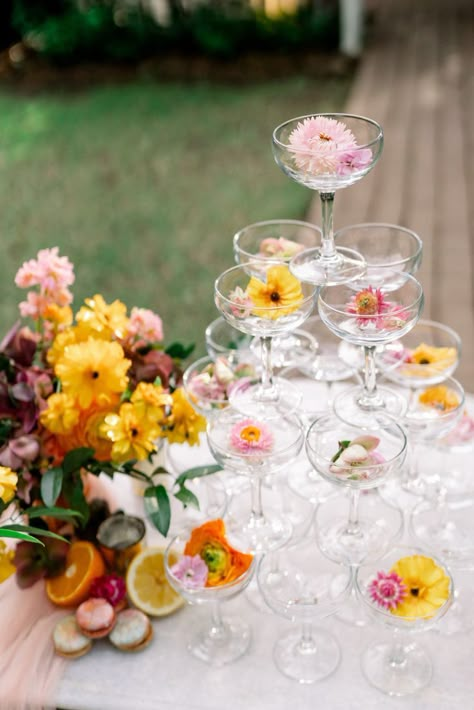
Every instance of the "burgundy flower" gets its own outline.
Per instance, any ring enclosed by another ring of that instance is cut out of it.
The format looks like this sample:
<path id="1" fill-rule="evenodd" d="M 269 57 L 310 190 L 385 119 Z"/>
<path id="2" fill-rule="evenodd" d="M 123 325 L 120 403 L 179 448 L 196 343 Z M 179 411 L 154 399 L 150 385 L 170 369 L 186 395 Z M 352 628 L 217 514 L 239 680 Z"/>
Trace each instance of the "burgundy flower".
<path id="1" fill-rule="evenodd" d="M 0 345 L 0 351 L 19 365 L 23 367 L 29 367 L 32 363 L 36 352 L 38 341 L 38 336 L 33 333 L 28 327 L 20 327 L 20 323 L 16 323 L 6 335 Z"/>
<path id="2" fill-rule="evenodd" d="M 46 578 L 56 576 L 64 570 L 66 565 L 66 557 L 69 547 L 69 543 L 59 540 L 37 536 L 44 543 L 44 547 L 35 543 L 27 542 L 23 541 L 17 544 L 13 561 L 16 568 L 16 577 L 17 583 L 20 588 L 28 588 L 41 578 Z"/>
<path id="3" fill-rule="evenodd" d="M 111 573 L 94 579 L 90 589 L 90 597 L 97 598 L 102 598 L 106 600 L 115 607 L 125 598 L 126 588 L 124 579 L 115 573 Z"/>
<path id="4" fill-rule="evenodd" d="M 173 359 L 163 351 L 151 350 L 147 354 L 142 354 L 135 352 L 127 352 L 127 356 L 132 360 L 132 365 L 128 374 L 133 382 L 138 382 L 142 381 L 149 382 L 154 382 L 158 376 L 164 389 L 168 388 L 171 375 L 176 369 Z"/>

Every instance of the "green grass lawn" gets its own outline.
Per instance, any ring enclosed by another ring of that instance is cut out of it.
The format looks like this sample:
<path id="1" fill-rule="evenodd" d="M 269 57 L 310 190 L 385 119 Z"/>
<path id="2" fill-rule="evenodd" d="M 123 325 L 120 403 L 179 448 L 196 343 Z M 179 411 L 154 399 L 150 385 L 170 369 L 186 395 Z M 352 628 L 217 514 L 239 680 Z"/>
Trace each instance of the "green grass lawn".
<path id="1" fill-rule="evenodd" d="M 203 329 L 218 314 L 213 302 L 214 277 L 233 264 L 232 235 L 247 223 L 274 218 L 303 218 L 311 196 L 309 191 L 291 182 L 275 165 L 271 151 L 271 131 L 279 122 L 304 113 L 341 110 L 350 85 L 350 79 L 317 80 L 291 79 L 243 87 L 216 87 L 208 85 L 158 85 L 149 83 L 97 88 L 84 93 L 29 96 L 0 92 L 0 205 L 2 255 L 0 287 L 0 324 L 2 333 L 17 316 L 17 303 L 24 294 L 12 282 L 17 268 L 25 260 L 36 255 L 38 249 L 57 245 L 76 266 L 75 301 L 76 310 L 84 297 L 99 292 L 109 301 L 118 298 L 128 304 L 155 309 L 164 319 L 166 341 L 196 342 L 198 354 L 204 352 Z"/>

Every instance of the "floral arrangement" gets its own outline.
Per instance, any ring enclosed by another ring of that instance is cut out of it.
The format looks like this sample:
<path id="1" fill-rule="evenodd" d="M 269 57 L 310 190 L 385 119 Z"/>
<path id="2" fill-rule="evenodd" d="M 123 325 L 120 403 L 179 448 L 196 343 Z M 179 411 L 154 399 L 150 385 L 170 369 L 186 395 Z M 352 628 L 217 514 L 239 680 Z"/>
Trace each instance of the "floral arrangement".
<path id="1" fill-rule="evenodd" d="M 297 167 L 314 175 L 335 174 L 339 176 L 345 176 L 357 171 L 366 169 L 370 166 L 372 159 L 372 151 L 368 148 L 359 147 L 351 130 L 342 122 L 335 119 L 323 116 L 315 116 L 306 118 L 298 124 L 289 137 L 289 148 L 294 154 L 294 160 Z"/>
<path id="2" fill-rule="evenodd" d="M 249 363 L 238 363 L 234 365 L 226 356 L 218 356 L 215 361 L 207 364 L 202 370 L 191 375 L 186 384 L 186 391 L 193 404 L 202 409 L 220 409 L 227 406 L 232 392 L 237 386 L 241 392 L 257 380 L 257 374 L 254 366 Z"/>
<path id="3" fill-rule="evenodd" d="M 388 573 L 380 570 L 368 586 L 368 593 L 374 603 L 393 614 L 411 620 L 431 618 L 450 598 L 451 590 L 450 578 L 445 572 L 432 558 L 422 555 L 411 555 L 400 559 L 396 562 Z"/>
<path id="4" fill-rule="evenodd" d="M 197 589 L 207 587 L 216 587 L 232 583 L 248 570 L 253 560 L 253 555 L 241 552 L 232 547 L 227 540 L 226 536 L 225 525 L 222 519 L 216 519 L 205 523 L 192 531 L 191 535 L 184 548 L 184 553 L 177 562 L 171 568 L 171 573 L 185 587 L 189 589 Z"/>
<path id="5" fill-rule="evenodd" d="M 182 391 L 180 362 L 193 350 L 176 343 L 164 348 L 161 317 L 147 309 L 133 307 L 129 315 L 125 304 L 117 300 L 110 304 L 99 294 L 87 299 L 74 316 L 71 307 L 73 296 L 69 289 L 75 278 L 72 263 L 54 248 L 41 250 L 35 258 L 22 265 L 15 278 L 16 285 L 27 290 L 26 299 L 20 303 L 20 315 L 32 325 L 17 323 L 0 343 L 0 514 L 6 522 L 0 528 L 0 536 L 17 537 L 33 542 L 57 536 L 58 520 L 74 525 L 74 535 L 81 535 L 92 513 L 84 491 L 84 474 L 121 472 L 138 478 L 148 485 L 144 495 L 157 497 L 158 512 L 153 521 L 165 535 L 170 522 L 170 505 L 165 487 L 153 485 L 153 474 L 145 474 L 136 463 L 142 460 L 150 459 L 162 442 L 198 444 L 200 432 L 205 429 L 205 420 L 194 411 Z M 182 501 L 186 498 L 186 476 L 182 474 L 175 493 Z M 24 524 L 34 519 L 36 528 Z"/>
<path id="6" fill-rule="evenodd" d="M 418 396 L 419 403 L 427 407 L 442 413 L 450 411 L 457 408 L 460 403 L 458 396 L 453 390 L 444 385 L 438 385 L 425 390 Z"/>
<path id="7" fill-rule="evenodd" d="M 345 311 L 350 314 L 357 316 L 356 320 L 358 327 L 366 329 L 370 328 L 380 330 L 392 330 L 403 327 L 410 316 L 409 312 L 402 306 L 386 299 L 385 295 L 380 288 L 374 289 L 371 285 L 353 295 L 346 306 Z"/>
<path id="8" fill-rule="evenodd" d="M 370 471 L 371 467 L 376 467 L 385 462 L 385 458 L 376 449 L 380 443 L 380 439 L 370 435 L 363 435 L 351 440 L 343 440 L 339 441 L 339 448 L 335 455 L 331 458 L 330 472 L 335 474 L 339 477 L 351 480 L 368 480 L 373 476 L 373 472 L 381 472 L 376 469 Z"/>
<path id="9" fill-rule="evenodd" d="M 266 272 L 266 278 L 264 282 L 255 276 L 251 277 L 245 291 L 239 286 L 229 294 L 230 308 L 235 318 L 247 318 L 251 315 L 274 320 L 292 313 L 298 309 L 303 301 L 303 294 L 300 281 L 290 272 L 287 266 L 281 265 L 271 265 Z"/>

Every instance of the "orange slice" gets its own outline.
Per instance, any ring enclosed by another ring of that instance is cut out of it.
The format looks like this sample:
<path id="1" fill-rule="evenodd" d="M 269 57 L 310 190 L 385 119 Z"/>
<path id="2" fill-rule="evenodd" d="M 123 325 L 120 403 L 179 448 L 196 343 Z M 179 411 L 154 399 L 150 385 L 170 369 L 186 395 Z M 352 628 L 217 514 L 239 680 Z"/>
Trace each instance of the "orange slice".
<path id="1" fill-rule="evenodd" d="M 127 571 L 126 580 L 127 594 L 133 605 L 150 616 L 165 616 L 172 613 L 184 605 L 184 600 L 170 585 L 166 578 L 164 566 L 164 548 L 150 547 L 139 553 L 132 561 Z M 179 559 L 172 553 L 169 560 L 172 564 Z"/>
<path id="2" fill-rule="evenodd" d="M 53 578 L 46 580 L 46 593 L 50 600 L 55 604 L 62 607 L 67 607 L 79 605 L 88 598 L 92 582 L 96 577 L 101 576 L 105 573 L 105 563 L 99 551 L 92 543 L 85 541 L 72 542 L 67 555 L 66 568 L 62 574 Z"/>

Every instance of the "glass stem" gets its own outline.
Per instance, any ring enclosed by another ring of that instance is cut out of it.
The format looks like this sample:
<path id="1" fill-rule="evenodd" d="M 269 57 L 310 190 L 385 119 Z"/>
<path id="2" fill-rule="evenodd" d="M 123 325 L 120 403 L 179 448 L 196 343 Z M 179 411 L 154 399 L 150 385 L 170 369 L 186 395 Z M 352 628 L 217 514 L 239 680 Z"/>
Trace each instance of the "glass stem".
<path id="1" fill-rule="evenodd" d="M 258 523 L 263 522 L 264 519 L 262 503 L 262 477 L 254 475 L 250 477 L 251 487 L 251 518 L 254 523 Z"/>
<path id="2" fill-rule="evenodd" d="M 406 651 L 405 646 L 400 638 L 400 633 L 398 629 L 394 629 L 393 636 L 393 642 L 388 659 L 388 664 L 392 667 L 399 668 L 404 666 L 406 662 Z"/>
<path id="3" fill-rule="evenodd" d="M 321 254 L 323 259 L 333 260 L 336 255 L 336 250 L 334 241 L 333 224 L 333 212 L 335 192 L 319 192 L 320 197 L 322 217 L 322 239 Z"/>
<path id="4" fill-rule="evenodd" d="M 303 622 L 301 630 L 301 638 L 298 647 L 299 652 L 303 654 L 309 653 L 313 654 L 316 650 L 316 646 L 313 637 L 312 628 L 312 624 L 309 622 Z"/>
<path id="5" fill-rule="evenodd" d="M 261 338 L 261 351 L 262 371 L 261 380 L 263 395 L 263 399 L 274 399 L 275 392 L 273 382 L 272 350 L 272 336 L 266 336 Z"/>
<path id="6" fill-rule="evenodd" d="M 358 510 L 359 506 L 360 490 L 355 488 L 350 491 L 350 504 L 349 511 L 348 522 L 346 530 L 346 534 L 353 535 L 359 534 L 360 530 Z"/>
<path id="7" fill-rule="evenodd" d="M 376 346 L 364 346 L 364 378 L 363 393 L 359 401 L 359 405 L 368 409 L 378 408 L 384 405 L 380 398 L 377 391 L 375 354 Z"/>
<path id="8" fill-rule="evenodd" d="M 212 601 L 211 620 L 211 626 L 209 630 L 209 635 L 213 641 L 221 641 L 225 639 L 226 633 L 224 624 L 222 618 L 220 605 L 220 601 Z"/>

